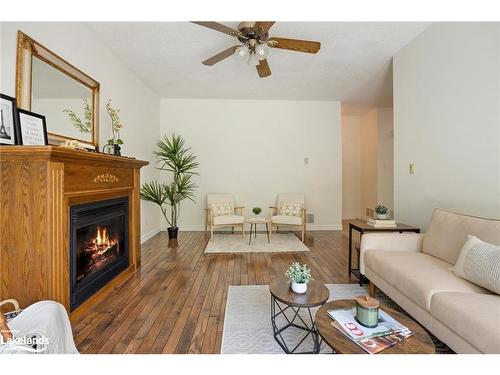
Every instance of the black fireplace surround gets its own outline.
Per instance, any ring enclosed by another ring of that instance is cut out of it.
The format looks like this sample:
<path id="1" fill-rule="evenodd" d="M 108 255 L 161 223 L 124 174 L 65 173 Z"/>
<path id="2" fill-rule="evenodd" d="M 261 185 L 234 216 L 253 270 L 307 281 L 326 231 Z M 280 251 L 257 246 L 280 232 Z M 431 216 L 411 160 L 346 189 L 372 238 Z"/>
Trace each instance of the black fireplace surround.
<path id="1" fill-rule="evenodd" d="M 128 246 L 128 197 L 108 200 L 74 205 L 70 207 L 69 221 L 70 235 L 70 306 L 72 311 L 95 293 L 129 266 Z"/>

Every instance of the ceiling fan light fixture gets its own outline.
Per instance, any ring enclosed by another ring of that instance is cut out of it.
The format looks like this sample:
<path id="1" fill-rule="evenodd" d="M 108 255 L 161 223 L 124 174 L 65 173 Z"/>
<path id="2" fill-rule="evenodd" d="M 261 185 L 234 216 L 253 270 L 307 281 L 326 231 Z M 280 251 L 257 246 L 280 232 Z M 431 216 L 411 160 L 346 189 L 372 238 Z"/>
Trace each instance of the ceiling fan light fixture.
<path id="1" fill-rule="evenodd" d="M 262 60 L 266 58 L 268 54 L 268 51 L 264 44 L 261 44 L 256 46 L 255 51 L 256 57 L 259 59 L 257 60 Z"/>
<path id="2" fill-rule="evenodd" d="M 269 36 L 269 31 L 276 21 L 251 21 L 241 22 L 236 29 L 224 25 L 216 22 L 202 21 L 195 21 L 194 23 L 199 25 L 237 38 L 240 44 L 230 47 L 202 62 L 205 65 L 211 66 L 235 54 L 242 59 L 246 57 L 248 64 L 256 62 L 257 73 L 261 79 L 270 76 L 271 72 L 267 58 L 270 48 L 315 54 L 321 49 L 321 43 L 316 41 L 303 40 Z"/>
<path id="3" fill-rule="evenodd" d="M 240 57 L 245 57 L 249 55 L 249 50 L 248 46 L 244 45 L 241 46 L 236 49 L 236 54 Z"/>

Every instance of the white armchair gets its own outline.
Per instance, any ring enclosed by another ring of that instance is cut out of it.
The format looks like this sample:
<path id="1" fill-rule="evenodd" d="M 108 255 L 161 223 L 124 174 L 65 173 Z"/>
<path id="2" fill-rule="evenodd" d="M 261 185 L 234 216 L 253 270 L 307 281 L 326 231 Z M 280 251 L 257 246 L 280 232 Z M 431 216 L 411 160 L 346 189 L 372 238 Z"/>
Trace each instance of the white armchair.
<path id="1" fill-rule="evenodd" d="M 207 194 L 207 207 L 205 210 L 205 233 L 210 226 L 210 232 L 211 240 L 213 240 L 214 234 L 214 228 L 219 227 L 230 226 L 234 228 L 236 226 L 241 226 L 242 238 L 245 234 L 244 227 L 245 220 L 244 215 L 244 206 L 234 207 L 234 198 L 232 194 Z"/>
<path id="2" fill-rule="evenodd" d="M 302 243 L 305 240 L 306 224 L 307 219 L 305 206 L 305 198 L 304 194 L 279 194 L 277 200 L 277 206 L 272 206 L 270 207 L 272 211 L 271 216 L 272 223 L 271 224 L 271 234 L 273 229 L 274 224 L 279 232 L 279 226 L 288 226 L 299 227 L 302 234 Z"/>

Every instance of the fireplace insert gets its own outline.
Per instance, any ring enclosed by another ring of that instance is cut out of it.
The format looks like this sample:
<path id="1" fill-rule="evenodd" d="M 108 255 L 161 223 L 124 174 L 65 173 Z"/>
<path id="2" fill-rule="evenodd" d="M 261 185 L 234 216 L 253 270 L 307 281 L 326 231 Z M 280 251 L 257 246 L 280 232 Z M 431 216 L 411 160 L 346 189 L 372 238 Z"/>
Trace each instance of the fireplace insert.
<path id="1" fill-rule="evenodd" d="M 70 286 L 71 296 L 70 300 L 71 310 L 76 308 L 129 266 L 128 245 L 128 197 L 120 198 L 75 205 L 70 206 Z"/>

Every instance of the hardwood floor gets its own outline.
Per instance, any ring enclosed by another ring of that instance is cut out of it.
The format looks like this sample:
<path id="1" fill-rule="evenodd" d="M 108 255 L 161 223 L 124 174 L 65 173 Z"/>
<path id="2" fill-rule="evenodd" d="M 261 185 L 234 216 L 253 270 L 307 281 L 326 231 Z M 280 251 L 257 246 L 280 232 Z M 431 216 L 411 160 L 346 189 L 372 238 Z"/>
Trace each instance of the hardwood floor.
<path id="1" fill-rule="evenodd" d="M 88 314 L 73 326 L 76 344 L 81 353 L 220 353 L 226 298 L 229 285 L 269 284 L 271 278 L 283 276 L 286 268 L 294 261 L 305 263 L 310 267 L 314 278 L 322 283 L 345 283 L 350 282 L 347 276 L 347 238 L 341 231 L 319 231 L 308 233 L 306 244 L 310 249 L 310 253 L 270 254 L 260 253 L 205 255 L 204 250 L 208 239 L 203 232 L 180 232 L 177 247 L 169 247 L 167 234 L 163 231 L 142 245 L 142 267 L 132 276 L 89 310 Z"/>

